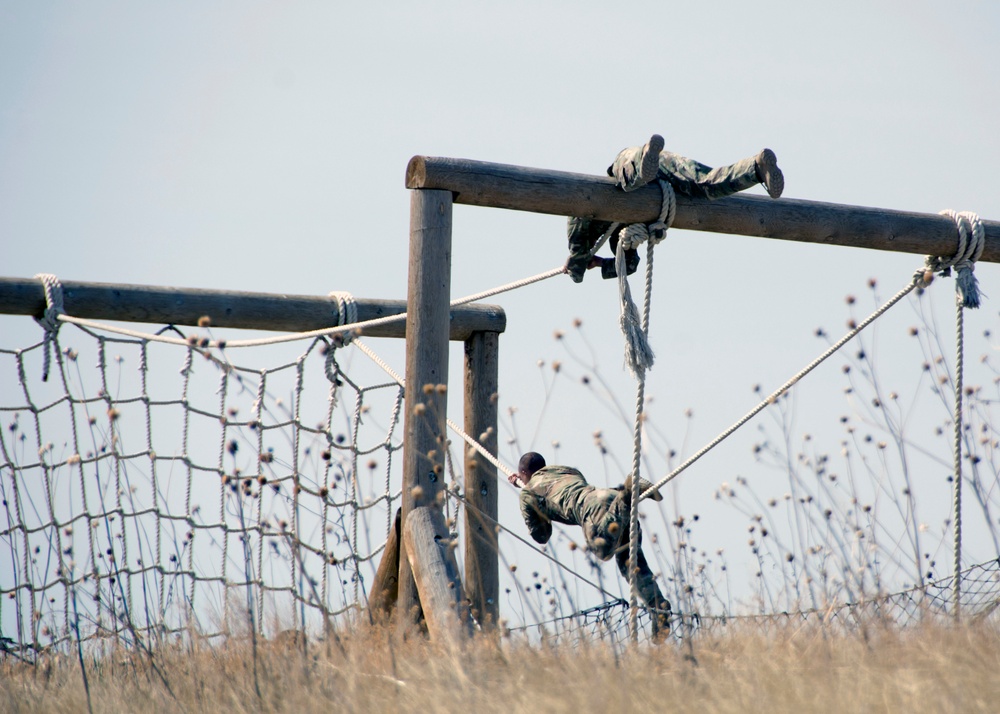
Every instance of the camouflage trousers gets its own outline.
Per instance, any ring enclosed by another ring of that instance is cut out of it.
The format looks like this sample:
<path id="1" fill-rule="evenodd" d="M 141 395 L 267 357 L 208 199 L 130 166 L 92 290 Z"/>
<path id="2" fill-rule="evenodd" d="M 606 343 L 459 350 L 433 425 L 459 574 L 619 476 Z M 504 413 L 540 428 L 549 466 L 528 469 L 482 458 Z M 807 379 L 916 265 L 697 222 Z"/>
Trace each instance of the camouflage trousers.
<path id="1" fill-rule="evenodd" d="M 761 182 L 757 174 L 755 157 L 746 158 L 734 164 L 714 169 L 694 160 L 663 150 L 659 156 L 658 178 L 667 181 L 677 193 L 687 196 L 712 199 L 724 197 L 752 187 Z M 598 240 L 611 226 L 611 222 L 586 218 L 570 217 L 567 228 L 569 255 L 566 265 L 567 271 L 574 282 L 581 283 L 591 260 L 591 253 Z M 607 171 L 622 189 L 633 189 L 638 181 L 638 167 L 641 160 L 643 146 L 627 148 L 620 152 Z M 604 279 L 617 277 L 614 258 L 602 258 L 597 261 Z M 637 251 L 628 249 L 625 253 L 627 275 L 634 273 L 640 261 Z M 625 226 L 621 226 L 610 239 L 612 253 L 617 249 L 618 236 Z"/>
<path id="2" fill-rule="evenodd" d="M 724 197 L 752 187 L 760 183 L 756 168 L 756 157 L 746 158 L 734 164 L 714 169 L 694 160 L 663 150 L 659 156 L 659 165 L 657 178 L 665 180 L 679 193 L 686 196 L 714 199 Z M 620 152 L 608 170 L 608 175 L 614 177 L 619 186 L 625 189 L 632 189 L 638 181 L 638 167 L 644 147 L 629 147 Z"/>
<path id="3" fill-rule="evenodd" d="M 592 552 L 602 560 L 609 560 L 613 555 L 620 572 L 627 582 L 631 582 L 631 570 L 629 560 L 631 493 L 623 489 L 612 502 L 603 517 L 583 524 L 586 540 Z M 671 606 L 660 590 L 642 550 L 642 539 L 641 528 L 637 523 L 638 543 L 635 572 L 638 597 L 651 612 L 652 629 L 654 637 L 665 635 L 669 631 Z"/>

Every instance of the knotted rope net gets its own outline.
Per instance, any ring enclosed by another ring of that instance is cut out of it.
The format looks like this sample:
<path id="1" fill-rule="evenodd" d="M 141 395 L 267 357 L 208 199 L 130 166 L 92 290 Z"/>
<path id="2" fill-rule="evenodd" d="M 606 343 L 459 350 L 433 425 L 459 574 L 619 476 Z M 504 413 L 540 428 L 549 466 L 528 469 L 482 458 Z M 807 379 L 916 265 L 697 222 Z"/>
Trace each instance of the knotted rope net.
<path id="1" fill-rule="evenodd" d="M 208 325 L 187 331 L 167 326 L 160 333 L 179 339 L 181 345 L 121 336 L 70 324 L 58 331 L 59 283 L 48 275 L 43 279 L 49 304 L 42 341 L 18 349 L 0 345 L 0 379 L 20 392 L 8 392 L 0 405 L 0 520 L 0 626 L 5 650 L 27 658 L 80 640 L 94 647 L 193 635 L 215 638 L 248 633 L 270 636 L 283 628 L 323 629 L 330 620 L 350 619 L 367 604 L 367 590 L 400 499 L 403 389 L 364 359 L 356 360 L 330 339 L 315 337 L 296 349 L 282 344 L 234 359 Z M 351 319 L 350 301 L 342 299 L 344 319 Z"/>

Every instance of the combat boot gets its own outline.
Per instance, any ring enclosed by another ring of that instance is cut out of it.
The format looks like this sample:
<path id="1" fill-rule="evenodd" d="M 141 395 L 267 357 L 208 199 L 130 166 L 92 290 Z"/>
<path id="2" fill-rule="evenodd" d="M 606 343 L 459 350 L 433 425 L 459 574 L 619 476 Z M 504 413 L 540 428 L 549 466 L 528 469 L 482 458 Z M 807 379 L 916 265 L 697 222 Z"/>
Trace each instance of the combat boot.
<path id="1" fill-rule="evenodd" d="M 664 138 L 657 134 L 653 134 L 647 143 L 641 147 L 632 147 L 622 150 L 608 169 L 607 174 L 615 178 L 619 186 L 625 191 L 633 191 L 657 179 L 659 168 L 659 158 L 664 146 Z"/>
<path id="2" fill-rule="evenodd" d="M 772 150 L 765 148 L 755 158 L 757 177 L 760 182 L 765 188 L 772 199 L 777 199 L 783 194 L 784 182 L 783 174 L 777 164 L 776 156 Z"/>

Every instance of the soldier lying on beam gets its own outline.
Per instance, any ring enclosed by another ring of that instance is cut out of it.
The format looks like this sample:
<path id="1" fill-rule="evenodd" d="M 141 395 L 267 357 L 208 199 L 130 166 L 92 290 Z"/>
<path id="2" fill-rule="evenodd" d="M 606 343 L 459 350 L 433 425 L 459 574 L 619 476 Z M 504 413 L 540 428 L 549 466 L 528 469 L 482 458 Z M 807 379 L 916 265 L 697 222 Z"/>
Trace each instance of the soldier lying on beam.
<path id="1" fill-rule="evenodd" d="M 663 150 L 664 142 L 662 136 L 654 134 L 645 145 L 626 148 L 619 153 L 607 172 L 624 191 L 631 191 L 658 179 L 666 180 L 677 193 L 687 196 L 713 199 L 731 195 L 759 184 L 763 185 L 771 198 L 777 199 L 783 192 L 784 180 L 773 151 L 766 148 L 755 156 L 743 159 L 735 164 L 714 169 L 691 159 Z M 568 221 L 568 240 L 570 252 L 566 267 L 574 282 L 582 282 L 586 269 L 600 267 L 603 279 L 617 278 L 614 258 L 600 258 L 590 255 L 598 240 L 611 226 L 611 222 L 587 218 L 571 217 Z M 631 275 L 637 268 L 640 260 L 636 249 L 628 249 L 625 254 L 627 274 Z M 612 253 L 616 250 L 620 231 L 625 228 L 623 224 L 610 239 Z"/>

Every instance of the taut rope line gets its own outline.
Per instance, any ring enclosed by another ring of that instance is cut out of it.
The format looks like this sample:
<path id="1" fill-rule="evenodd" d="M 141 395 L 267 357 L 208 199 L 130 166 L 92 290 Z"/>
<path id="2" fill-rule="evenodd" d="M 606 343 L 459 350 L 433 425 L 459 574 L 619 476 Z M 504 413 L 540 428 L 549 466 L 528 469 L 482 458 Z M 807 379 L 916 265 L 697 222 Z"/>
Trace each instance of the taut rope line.
<path id="1" fill-rule="evenodd" d="M 959 230 L 959 249 L 951 258 L 928 256 L 925 260 L 925 266 L 914 273 L 910 283 L 815 359 L 736 422 L 641 495 L 641 499 L 647 498 L 681 473 L 742 426 L 767 406 L 773 403 L 785 392 L 907 295 L 915 289 L 928 287 L 936 270 L 945 276 L 950 275 L 950 267 L 956 267 L 956 271 L 966 271 L 962 281 L 956 281 L 957 301 L 960 314 L 962 307 L 979 306 L 978 284 L 972 275 L 973 263 L 982 253 L 984 242 L 984 232 L 980 219 L 974 214 L 948 212 L 955 217 Z M 960 475 L 960 449 L 956 459 L 956 471 Z M 961 528 L 956 527 L 956 542 L 960 544 Z M 960 419 L 956 419 L 956 434 L 960 434 L 957 427 Z M 956 402 L 960 402 L 962 396 L 959 391 Z M 955 407 L 958 414 L 960 405 Z"/>
<path id="2" fill-rule="evenodd" d="M 214 340 L 209 342 L 207 347 L 225 348 L 238 348 L 263 346 L 352 332 L 362 333 L 365 328 L 405 321 L 408 312 L 405 312 L 350 324 L 344 324 L 333 327 L 266 338 L 242 340 Z M 100 322 L 59 313 L 55 320 L 144 340 L 182 346 L 190 346 L 187 340 L 137 331 L 105 324 Z M 565 273 L 565 265 L 539 274 L 503 285 L 478 293 L 454 300 L 449 303 L 452 308 L 526 286 Z M 46 317 L 50 313 L 47 308 Z"/>
<path id="3" fill-rule="evenodd" d="M 641 495 L 641 499 L 647 498 L 685 470 L 769 405 L 775 402 L 780 396 L 842 347 L 904 297 L 918 287 L 915 277 L 914 281 L 900 291 L 810 363 L 782 385 L 736 422 Z"/>

